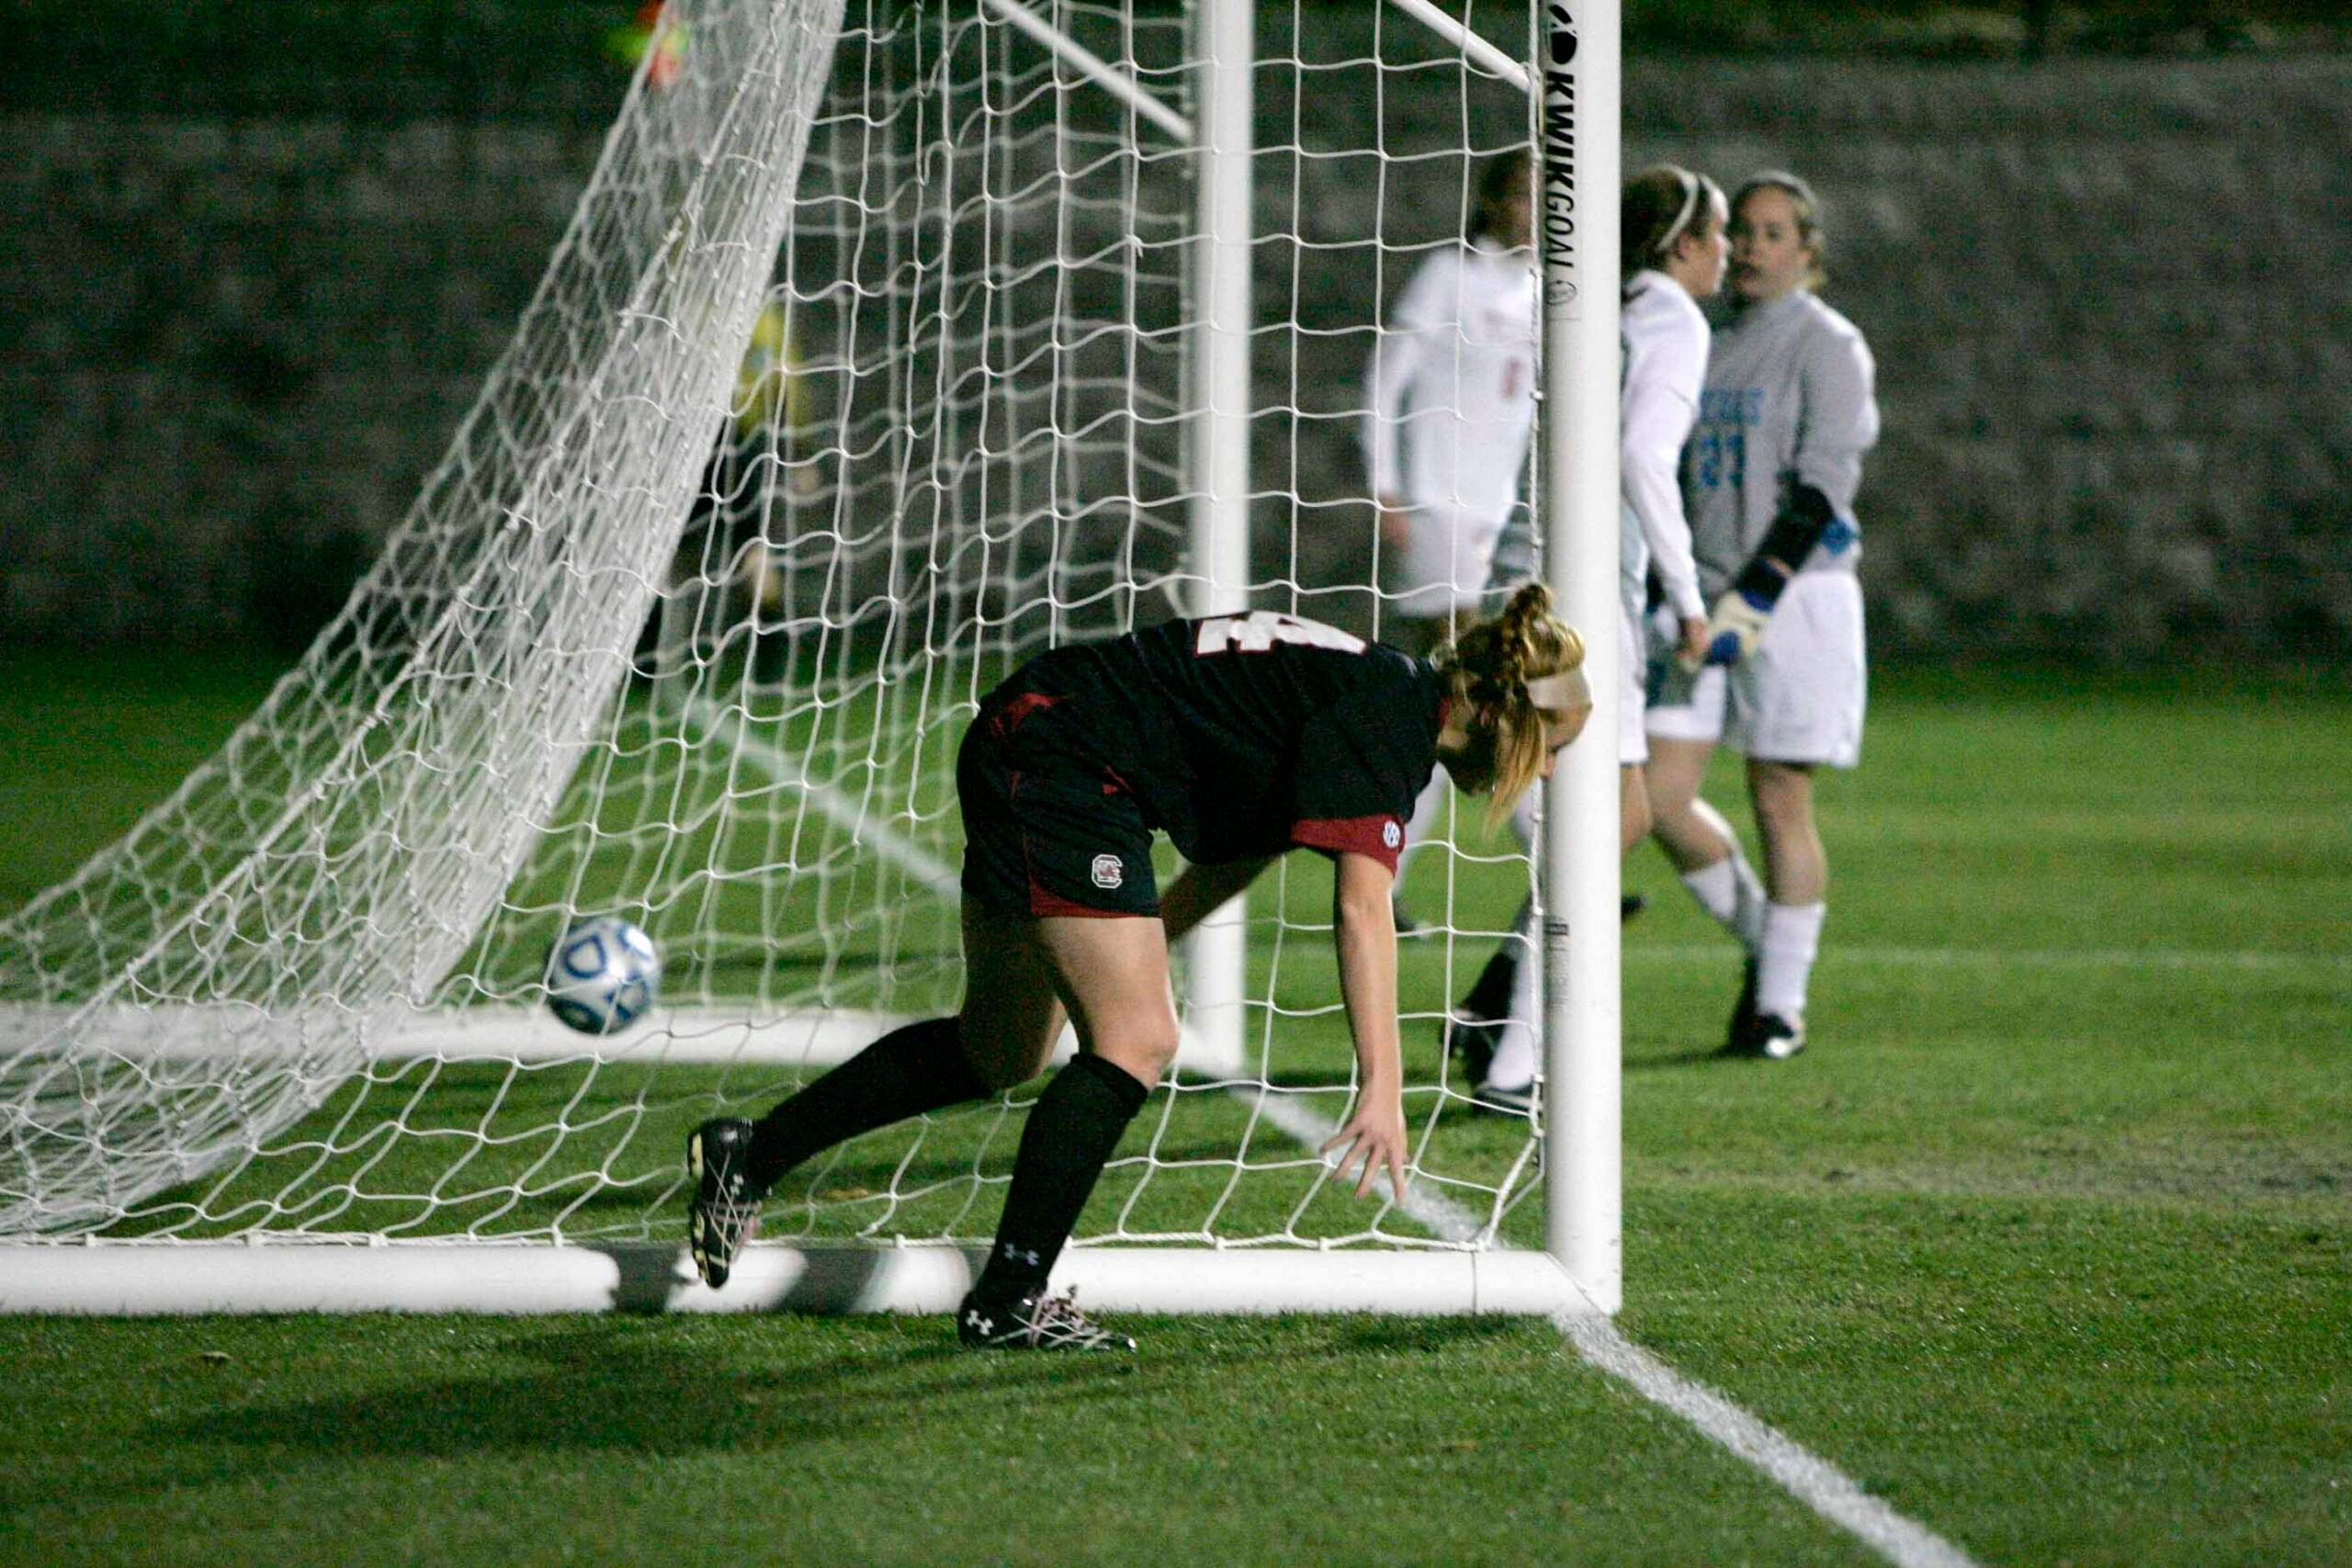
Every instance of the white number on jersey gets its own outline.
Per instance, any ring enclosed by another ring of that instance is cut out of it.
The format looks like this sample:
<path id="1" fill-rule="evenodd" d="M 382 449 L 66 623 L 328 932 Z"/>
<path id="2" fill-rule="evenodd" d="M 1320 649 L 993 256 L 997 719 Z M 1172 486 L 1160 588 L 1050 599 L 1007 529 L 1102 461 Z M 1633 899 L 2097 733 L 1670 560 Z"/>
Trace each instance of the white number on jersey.
<path id="1" fill-rule="evenodd" d="M 1275 612 L 1261 611 L 1239 616 L 1219 616 L 1200 623 L 1195 644 L 1196 655 L 1211 655 L 1231 651 L 1265 653 L 1280 643 L 1320 648 L 1361 655 L 1368 646 L 1361 638 L 1323 624 Z"/>

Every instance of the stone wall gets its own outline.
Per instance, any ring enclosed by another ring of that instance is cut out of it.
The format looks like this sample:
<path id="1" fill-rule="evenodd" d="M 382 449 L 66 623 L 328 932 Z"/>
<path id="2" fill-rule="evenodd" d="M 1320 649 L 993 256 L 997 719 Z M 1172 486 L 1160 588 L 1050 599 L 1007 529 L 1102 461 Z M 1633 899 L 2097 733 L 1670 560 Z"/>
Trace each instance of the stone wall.
<path id="1" fill-rule="evenodd" d="M 2352 137 L 2352 57 L 2321 55 L 2188 62 L 2074 60 L 2040 66 L 1690 58 L 1635 62 L 1627 81 L 1627 165 L 1669 156 L 1733 181 L 1761 164 L 1790 165 L 1815 180 L 1831 209 L 1833 300 L 1866 331 L 1878 355 L 1887 430 L 1862 491 L 1874 641 L 1883 653 L 2028 652 L 2147 659 L 2188 650 L 2256 656 L 2352 652 L 2352 294 L 2340 276 L 2352 235 L 2344 153 Z M 12 329 L 0 343 L 0 637 L 300 642 L 403 510 L 504 341 L 588 173 L 602 131 L 573 119 L 157 118 L 46 112 L 0 116 L 0 269 Z M 1361 234 L 1371 212 L 1389 242 L 1431 238 L 1453 211 L 1458 167 L 1298 155 L 1362 142 L 1364 97 L 1340 70 L 1294 95 L 1286 73 L 1262 84 L 1261 230 L 1299 228 L 1318 243 L 1259 248 L 1260 318 L 1313 330 L 1261 337 L 1259 484 L 1319 500 L 1362 493 L 1352 421 L 1363 340 L 1379 292 L 1367 247 L 1320 243 Z M 1263 502 L 1260 570 L 1294 558 L 1301 580 L 1342 584 L 1360 570 L 1362 513 Z M 1455 139 L 1453 98 L 1415 103 L 1410 75 L 1389 77 L 1382 105 L 1392 154 Z M 1508 94 L 1474 94 L 1477 140 L 1498 146 L 1519 123 Z"/>
<path id="2" fill-rule="evenodd" d="M 2141 656 L 2217 648 L 2256 656 L 2352 647 L 2352 290 L 2341 276 L 2352 234 L 2352 59 L 2337 58 L 1947 68 L 1883 62 L 1853 73 L 1776 63 L 1724 74 L 1689 65 L 1652 79 L 1679 112 L 1639 127 L 1640 141 L 1735 175 L 1780 160 L 1817 180 L 1837 220 L 1829 297 L 1865 328 L 1878 357 L 1887 432 L 1867 472 L 1868 576 L 1881 639 L 1888 647 L 2021 649 Z"/>

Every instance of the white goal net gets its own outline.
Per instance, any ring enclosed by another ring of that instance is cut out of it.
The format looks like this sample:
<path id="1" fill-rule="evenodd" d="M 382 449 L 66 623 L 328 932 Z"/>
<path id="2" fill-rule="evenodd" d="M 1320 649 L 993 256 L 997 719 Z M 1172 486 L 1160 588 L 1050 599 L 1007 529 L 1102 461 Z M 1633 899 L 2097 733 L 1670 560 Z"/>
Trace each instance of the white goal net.
<path id="1" fill-rule="evenodd" d="M 683 1137 L 707 1115 L 756 1111 L 900 1021 L 957 1003 L 956 745 L 981 694 L 1023 659 L 1057 643 L 1114 635 L 1206 604 L 1191 525 L 1203 502 L 1203 36 L 1188 6 L 981 0 L 671 0 L 662 71 L 640 75 L 541 287 L 451 449 L 341 615 L 222 750 L 127 838 L 0 927 L 0 1239 L 675 1243 L 683 1234 Z M 1403 12 L 1321 6 L 1257 12 L 1250 444 L 1251 603 L 1379 633 L 1385 580 L 1358 441 L 1384 310 L 1426 255 L 1462 242 L 1483 160 L 1530 140 L 1526 91 Z M 1528 886 L 1523 852 L 1464 809 L 1412 869 L 1402 990 L 1416 1203 L 1358 1201 L 1329 1183 L 1314 1145 L 1350 1103 L 1352 1069 L 1329 935 L 1329 867 L 1300 854 L 1251 892 L 1240 947 L 1240 1028 L 1199 1032 L 1104 1176 L 1080 1243 L 1323 1251 L 1485 1250 L 1538 1205 L 1542 1116 L 1478 1114 L 1438 1032 Z M 1031 1089 L 861 1138 L 793 1173 L 769 1200 L 763 1236 L 797 1242 L 978 1242 L 991 1232 Z M 631 1031 L 601 1040 L 566 1032 L 541 1005 L 549 946 L 574 919 L 607 912 L 642 925 L 665 960 L 660 1005 Z M 1522 5 L 1471 19 L 1525 59 L 1530 16 Z"/>

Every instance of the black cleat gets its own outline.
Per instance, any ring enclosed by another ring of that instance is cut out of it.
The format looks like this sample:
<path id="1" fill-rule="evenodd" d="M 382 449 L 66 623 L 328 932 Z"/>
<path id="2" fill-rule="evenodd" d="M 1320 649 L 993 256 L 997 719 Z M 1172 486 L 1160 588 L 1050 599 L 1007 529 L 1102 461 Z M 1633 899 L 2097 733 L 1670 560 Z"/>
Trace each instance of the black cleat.
<path id="1" fill-rule="evenodd" d="M 1806 1041 L 1803 1021 L 1792 1021 L 1776 1014 L 1765 1013 L 1758 1016 L 1755 1031 L 1753 1054 L 1770 1060 L 1786 1060 L 1804 1050 Z"/>
<path id="2" fill-rule="evenodd" d="M 689 1247 L 697 1271 L 706 1284 L 715 1289 L 726 1284 L 736 1254 L 756 1233 L 761 1195 L 750 1190 L 749 1157 L 752 1134 L 752 1122 L 741 1118 L 720 1118 L 705 1122 L 690 1135 L 687 1146 L 688 1169 L 696 1185 L 689 1208 Z"/>
<path id="3" fill-rule="evenodd" d="M 1785 1061 L 1805 1049 L 1806 1038 L 1803 1021 L 1757 1010 L 1756 964 L 1751 958 L 1747 966 L 1747 978 L 1735 1010 L 1728 1039 L 1722 1055 Z"/>
<path id="4" fill-rule="evenodd" d="M 1758 1022 L 1758 965 L 1757 958 L 1750 956 L 1745 962 L 1743 981 L 1728 1027 L 1723 1053 L 1726 1055 L 1757 1055 L 1755 1037 Z"/>
<path id="5" fill-rule="evenodd" d="M 1621 924 L 1628 923 L 1644 912 L 1646 908 L 1646 897 L 1640 893 L 1625 893 L 1621 896 Z"/>
<path id="6" fill-rule="evenodd" d="M 957 1314 L 958 1343 L 967 1348 L 1063 1351 L 1136 1351 L 1136 1342 L 1129 1337 L 1103 1328 L 1075 1308 L 1073 1289 L 1053 1297 L 1039 1292 L 1008 1302 L 985 1303 L 975 1293 L 966 1295 Z"/>
<path id="7" fill-rule="evenodd" d="M 1395 931 L 1400 938 L 1425 934 L 1430 929 L 1410 913 L 1401 899 L 1392 897 L 1392 916 Z"/>
<path id="8" fill-rule="evenodd" d="M 1540 1077 L 1516 1089 L 1501 1089 L 1489 1084 L 1482 1085 L 1474 1091 L 1473 1107 L 1479 1111 L 1518 1116 L 1532 1115 L 1540 1095 Z"/>

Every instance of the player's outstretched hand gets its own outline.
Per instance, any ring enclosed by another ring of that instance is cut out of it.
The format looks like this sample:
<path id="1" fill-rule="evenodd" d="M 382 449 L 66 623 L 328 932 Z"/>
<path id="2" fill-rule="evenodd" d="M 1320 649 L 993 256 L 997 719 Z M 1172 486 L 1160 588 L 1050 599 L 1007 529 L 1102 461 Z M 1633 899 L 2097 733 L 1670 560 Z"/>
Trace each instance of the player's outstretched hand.
<path id="1" fill-rule="evenodd" d="M 1405 1201 L 1407 1152 L 1405 1129 L 1400 1105 L 1392 1104 L 1385 1108 L 1359 1104 L 1350 1121 L 1322 1146 L 1322 1154 L 1341 1150 L 1334 1167 L 1334 1178 L 1345 1180 L 1359 1159 L 1363 1162 L 1354 1194 L 1361 1198 L 1368 1195 L 1382 1167 L 1388 1168 L 1397 1202 Z"/>

